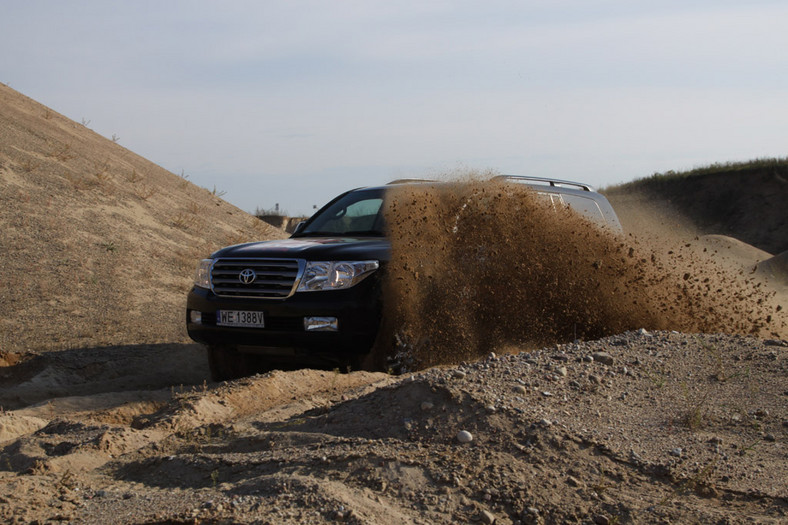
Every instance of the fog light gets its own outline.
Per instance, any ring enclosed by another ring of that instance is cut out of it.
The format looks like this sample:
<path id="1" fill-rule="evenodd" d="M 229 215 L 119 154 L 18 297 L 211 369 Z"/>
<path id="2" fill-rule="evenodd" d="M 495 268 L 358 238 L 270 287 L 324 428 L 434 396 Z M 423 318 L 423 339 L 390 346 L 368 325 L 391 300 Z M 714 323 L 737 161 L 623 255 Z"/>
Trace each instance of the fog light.
<path id="1" fill-rule="evenodd" d="M 194 324 L 202 324 L 202 312 L 194 310 L 190 310 L 190 322 Z"/>
<path id="2" fill-rule="evenodd" d="M 338 319 L 335 317 L 304 317 L 304 327 L 306 331 L 330 331 L 334 332 L 338 331 Z"/>

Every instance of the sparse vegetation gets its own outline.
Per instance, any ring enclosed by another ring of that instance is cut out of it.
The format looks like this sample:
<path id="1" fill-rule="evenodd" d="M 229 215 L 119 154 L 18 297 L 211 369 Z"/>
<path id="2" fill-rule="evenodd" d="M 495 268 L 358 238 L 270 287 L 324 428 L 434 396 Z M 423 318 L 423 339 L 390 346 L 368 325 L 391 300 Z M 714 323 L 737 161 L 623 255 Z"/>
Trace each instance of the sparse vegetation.
<path id="1" fill-rule="evenodd" d="M 707 166 L 696 167 L 689 170 L 679 171 L 672 170 L 662 173 L 656 172 L 647 177 L 638 178 L 626 183 L 605 188 L 602 192 L 627 190 L 638 186 L 647 185 L 670 183 L 701 175 L 710 175 L 719 173 L 742 172 L 766 169 L 778 169 L 782 171 L 788 170 L 788 157 L 781 158 L 758 158 L 747 161 L 714 163 Z"/>
<path id="2" fill-rule="evenodd" d="M 217 188 L 214 184 L 213 190 L 211 192 L 212 195 L 219 198 L 225 195 L 227 191 L 217 190 Z"/>
<path id="3" fill-rule="evenodd" d="M 701 397 L 694 398 L 691 394 L 686 382 L 681 384 L 684 399 L 687 406 L 686 412 L 683 418 L 683 422 L 690 431 L 697 431 L 703 428 L 706 424 L 708 409 L 708 402 L 710 390 L 706 389 Z"/>
<path id="4" fill-rule="evenodd" d="M 200 213 L 202 209 L 195 201 L 190 201 L 188 205 L 187 206 L 187 212 L 196 215 Z"/>
<path id="5" fill-rule="evenodd" d="M 108 159 L 97 161 L 93 161 L 93 172 L 95 177 L 101 182 L 106 182 L 110 180 L 111 176 L 109 172 L 111 167 Z"/>
<path id="6" fill-rule="evenodd" d="M 145 201 L 157 193 L 157 189 L 152 186 L 144 184 L 136 186 L 134 190 L 134 194 L 141 199 Z"/>
<path id="7" fill-rule="evenodd" d="M 20 167 L 24 173 L 30 173 L 36 170 L 40 165 L 40 163 L 31 159 L 24 159 L 21 163 Z"/>
<path id="8" fill-rule="evenodd" d="M 187 230 L 193 227 L 198 222 L 197 218 L 194 214 L 187 211 L 180 211 L 175 214 L 172 218 L 172 222 L 173 226 L 182 230 Z"/>
<path id="9" fill-rule="evenodd" d="M 144 178 L 138 174 L 136 170 L 137 169 L 132 169 L 132 171 L 127 175 L 126 179 L 128 182 L 133 184 L 142 180 Z"/>

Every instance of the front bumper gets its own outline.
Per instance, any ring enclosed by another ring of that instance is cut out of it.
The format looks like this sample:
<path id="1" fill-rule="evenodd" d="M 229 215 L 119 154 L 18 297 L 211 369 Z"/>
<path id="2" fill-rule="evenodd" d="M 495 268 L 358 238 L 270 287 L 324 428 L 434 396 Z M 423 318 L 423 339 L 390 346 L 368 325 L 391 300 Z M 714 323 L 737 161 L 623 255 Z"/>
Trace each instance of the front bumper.
<path id="1" fill-rule="evenodd" d="M 286 299 L 229 298 L 216 296 L 212 291 L 195 286 L 188 295 L 186 317 L 188 334 L 193 340 L 208 345 L 234 347 L 240 351 L 296 359 L 315 357 L 323 357 L 327 359 L 341 359 L 351 355 L 365 354 L 371 349 L 378 331 L 381 315 L 380 287 L 378 279 L 368 278 L 350 289 L 313 292 L 299 292 Z M 216 310 L 242 310 L 264 312 L 265 328 L 249 328 L 216 326 Z M 337 331 L 305 331 L 304 317 L 333 317 L 337 319 Z"/>

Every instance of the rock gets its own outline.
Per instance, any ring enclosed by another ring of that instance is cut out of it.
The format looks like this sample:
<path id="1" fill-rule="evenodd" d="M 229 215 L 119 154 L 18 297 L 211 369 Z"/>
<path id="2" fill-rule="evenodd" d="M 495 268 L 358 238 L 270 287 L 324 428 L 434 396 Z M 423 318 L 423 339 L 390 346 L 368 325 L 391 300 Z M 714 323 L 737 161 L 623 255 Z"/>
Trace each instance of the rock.
<path id="1" fill-rule="evenodd" d="M 670 451 L 670 455 L 674 456 L 675 457 L 681 457 L 683 452 L 682 448 L 678 447 L 676 448 L 675 448 Z"/>
<path id="2" fill-rule="evenodd" d="M 570 475 L 567 479 L 567 484 L 573 487 L 580 487 L 582 486 L 582 482 L 576 478 Z"/>
<path id="3" fill-rule="evenodd" d="M 523 524 L 528 525 L 536 525 L 542 522 L 541 521 L 538 508 L 533 507 L 528 507 L 525 512 L 522 513 L 521 519 Z"/>
<path id="4" fill-rule="evenodd" d="M 612 356 L 609 353 L 600 351 L 601 352 L 594 352 L 592 355 L 594 361 L 610 366 L 613 364 L 614 360 Z"/>
<path id="5" fill-rule="evenodd" d="M 421 410 L 424 411 L 428 411 L 434 408 L 434 404 L 428 401 L 425 401 L 421 403 Z"/>
<path id="6" fill-rule="evenodd" d="M 454 370 L 452 376 L 456 379 L 463 379 L 466 377 L 466 373 L 464 371 L 460 370 Z"/>
<path id="7" fill-rule="evenodd" d="M 513 389 L 514 392 L 518 394 L 525 394 L 527 391 L 525 387 L 521 385 L 515 385 Z"/>
<path id="8" fill-rule="evenodd" d="M 482 510 L 480 516 L 480 518 L 481 522 L 487 525 L 491 525 L 495 523 L 496 518 L 493 514 L 488 511 L 484 510 Z"/>
<path id="9" fill-rule="evenodd" d="M 568 371 L 566 367 L 562 366 L 560 368 L 559 366 L 556 370 L 559 375 L 563 377 L 567 377 L 568 373 Z"/>
<path id="10" fill-rule="evenodd" d="M 604 515 L 594 515 L 592 519 L 594 524 L 597 525 L 609 525 L 610 521 L 608 517 Z"/>
<path id="11" fill-rule="evenodd" d="M 456 439 L 461 443 L 470 443 L 473 439 L 473 437 L 471 433 L 467 431 L 463 430 L 459 432 L 458 432 L 456 436 Z"/>
<path id="12" fill-rule="evenodd" d="M 541 426 L 546 428 L 552 426 L 553 424 L 551 420 L 544 418 L 539 422 L 540 426 Z"/>

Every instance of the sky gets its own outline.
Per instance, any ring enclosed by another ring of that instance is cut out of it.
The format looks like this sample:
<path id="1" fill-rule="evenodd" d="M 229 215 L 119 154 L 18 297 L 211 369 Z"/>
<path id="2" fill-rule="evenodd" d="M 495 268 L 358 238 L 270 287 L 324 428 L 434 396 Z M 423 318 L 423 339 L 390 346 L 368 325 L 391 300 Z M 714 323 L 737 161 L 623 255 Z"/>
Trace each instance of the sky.
<path id="1" fill-rule="evenodd" d="M 0 81 L 55 110 L 202 187 L 222 193 L 224 199 L 249 212 L 276 207 L 291 215 L 308 214 L 344 190 L 406 177 L 431 178 L 477 170 L 577 180 L 603 187 L 671 170 L 788 155 L 788 1 L 675 1 L 589 0 L 501 1 L 357 0 L 217 1 L 1 0 L 0 9 Z"/>

